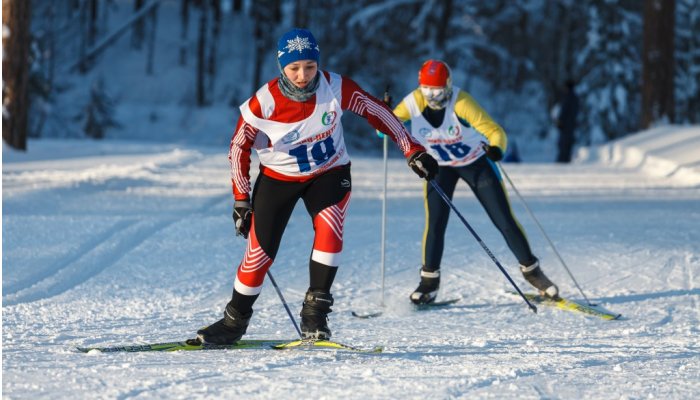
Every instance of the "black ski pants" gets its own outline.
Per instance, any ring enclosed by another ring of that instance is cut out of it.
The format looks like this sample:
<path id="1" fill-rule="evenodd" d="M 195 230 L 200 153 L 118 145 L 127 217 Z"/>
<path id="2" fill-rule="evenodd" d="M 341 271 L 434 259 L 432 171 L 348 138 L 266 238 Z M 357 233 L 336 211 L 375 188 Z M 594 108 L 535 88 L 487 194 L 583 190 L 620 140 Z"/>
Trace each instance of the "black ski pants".
<path id="1" fill-rule="evenodd" d="M 524 231 L 513 214 L 499 174 L 495 164 L 489 160 L 486 156 L 482 156 L 471 164 L 459 167 L 440 166 L 435 181 L 443 190 L 448 197 L 452 199 L 458 179 L 464 180 L 471 189 L 487 213 L 491 220 L 503 236 L 512 252 L 521 265 L 532 265 L 537 259 L 532 253 Z M 425 196 L 426 225 L 423 241 L 423 269 L 430 271 L 438 270 L 440 266 L 444 248 L 444 237 L 451 209 L 430 184 L 426 183 Z"/>
<path id="2" fill-rule="evenodd" d="M 332 169 L 308 181 L 302 182 L 292 182 L 282 181 L 260 174 L 253 189 L 252 204 L 255 217 L 254 229 L 261 248 L 272 260 L 276 257 L 283 234 L 293 211 L 298 200 L 302 199 L 310 216 L 314 218 L 321 210 L 338 203 L 351 191 L 351 185 L 350 164 Z"/>
<path id="3" fill-rule="evenodd" d="M 254 215 L 245 256 L 238 268 L 231 304 L 238 311 L 245 314 L 250 312 L 264 281 L 266 272 L 277 255 L 283 234 L 297 202 L 301 199 L 314 222 L 315 235 L 314 248 L 330 241 L 342 248 L 342 229 L 345 213 L 338 213 L 333 220 L 340 232 L 340 236 L 329 237 L 327 229 L 319 231 L 317 218 L 323 210 L 348 200 L 351 190 L 350 164 L 328 171 L 307 181 L 301 182 L 279 180 L 260 173 L 253 189 L 252 202 Z M 309 261 L 310 283 L 309 288 L 329 292 L 337 271 L 337 266 L 325 265 L 314 260 L 313 255 Z M 259 291 L 255 294 L 244 294 L 235 289 L 239 281 L 249 288 Z M 257 251 L 262 250 L 263 254 Z"/>

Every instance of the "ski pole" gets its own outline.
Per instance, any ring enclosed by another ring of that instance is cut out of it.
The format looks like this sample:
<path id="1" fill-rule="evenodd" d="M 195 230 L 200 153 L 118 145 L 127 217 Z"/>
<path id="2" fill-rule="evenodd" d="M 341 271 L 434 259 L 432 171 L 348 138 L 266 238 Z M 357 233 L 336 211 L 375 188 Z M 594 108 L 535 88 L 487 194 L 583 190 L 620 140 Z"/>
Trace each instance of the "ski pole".
<path id="1" fill-rule="evenodd" d="M 590 306 L 594 306 L 593 305 L 585 294 L 555 246 L 534 214 L 506 172 L 501 163 L 497 163 L 501 171 L 523 205 L 531 217 L 534 221 L 554 252 L 558 259 L 565 269 L 577 288 L 588 304 Z"/>
<path id="2" fill-rule="evenodd" d="M 381 236 L 381 301 L 380 305 L 384 308 L 385 276 L 385 259 L 386 249 L 385 245 L 386 241 L 386 219 L 387 197 L 387 181 L 388 159 L 388 139 L 386 134 L 383 139 L 383 183 L 382 206 Z"/>
<path id="3" fill-rule="evenodd" d="M 383 183 L 382 206 L 381 235 L 381 263 L 380 267 L 381 275 L 381 301 L 380 306 L 385 307 L 385 259 L 386 250 L 385 246 L 386 240 L 386 223 L 387 189 L 388 163 L 388 138 L 386 134 L 383 137 Z M 389 107 L 391 107 L 391 97 L 389 93 L 390 86 L 388 84 L 384 93 L 383 102 Z"/>
<path id="4" fill-rule="evenodd" d="M 302 338 L 302 334 L 297 324 L 295 319 L 292 314 L 277 284 L 269 270 L 268 269 L 267 274 L 275 289 L 280 299 L 290 318 L 300 338 Z"/>
<path id="5" fill-rule="evenodd" d="M 537 308 L 528 300 L 497 259 L 483 241 L 453 204 L 453 203 L 440 187 L 434 180 L 429 180 L 435 190 L 457 215 L 466 227 L 485 251 L 496 265 L 501 271 L 534 313 L 537 313 Z"/>

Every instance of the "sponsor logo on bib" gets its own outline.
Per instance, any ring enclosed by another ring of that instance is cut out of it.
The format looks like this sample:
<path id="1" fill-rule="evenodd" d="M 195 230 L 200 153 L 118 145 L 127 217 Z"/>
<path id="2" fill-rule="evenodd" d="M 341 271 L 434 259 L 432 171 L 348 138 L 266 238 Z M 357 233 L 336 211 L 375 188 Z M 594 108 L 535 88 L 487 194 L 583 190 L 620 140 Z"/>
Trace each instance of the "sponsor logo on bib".
<path id="1" fill-rule="evenodd" d="M 325 112 L 322 116 L 322 124 L 327 126 L 333 124 L 338 114 L 334 111 L 327 111 L 329 112 Z"/>
<path id="2" fill-rule="evenodd" d="M 429 138 L 432 134 L 433 130 L 429 128 L 420 128 L 419 133 L 422 137 Z"/>
<path id="3" fill-rule="evenodd" d="M 295 141 L 300 137 L 300 133 L 296 130 L 293 130 L 287 134 L 281 139 L 282 143 L 287 144 L 291 143 Z"/>
<path id="4" fill-rule="evenodd" d="M 459 136 L 461 130 L 459 126 L 450 126 L 447 132 L 448 136 L 455 137 Z"/>

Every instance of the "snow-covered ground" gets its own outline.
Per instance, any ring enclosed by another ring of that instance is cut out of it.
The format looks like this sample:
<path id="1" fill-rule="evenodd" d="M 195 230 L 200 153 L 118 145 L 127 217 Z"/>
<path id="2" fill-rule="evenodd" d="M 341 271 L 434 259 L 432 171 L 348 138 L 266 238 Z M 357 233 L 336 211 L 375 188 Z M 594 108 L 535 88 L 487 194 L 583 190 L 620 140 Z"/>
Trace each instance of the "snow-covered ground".
<path id="1" fill-rule="evenodd" d="M 671 125 L 658 127 L 592 148 L 579 148 L 578 161 L 597 161 L 610 165 L 641 170 L 648 175 L 667 178 L 682 185 L 696 186 L 700 185 L 700 128 L 696 126 L 690 126 L 680 127 Z"/>
<path id="2" fill-rule="evenodd" d="M 384 316 L 365 320 L 351 317 L 351 311 L 377 310 L 381 298 L 380 247 L 382 160 L 354 155 L 353 168 L 354 191 L 346 227 L 344 259 L 333 288 L 336 302 L 329 321 L 337 341 L 363 347 L 382 345 L 386 350 L 380 355 L 311 351 L 248 350 L 168 353 L 78 354 L 73 346 L 159 342 L 191 337 L 198 328 L 219 318 L 230 293 L 235 268 L 243 253 L 245 242 L 233 234 L 227 148 L 112 141 L 31 140 L 27 155 L 3 150 L 2 185 L 2 394 L 4 399 L 71 398 L 141 399 L 254 398 L 522 398 L 691 399 L 700 396 L 700 188 L 694 179 L 653 173 L 609 160 L 571 164 L 504 164 L 507 172 L 523 194 L 590 299 L 624 315 L 621 321 L 606 321 L 544 307 L 535 315 L 517 298 L 505 293 L 509 287 L 504 277 L 455 217 L 450 222 L 443 266 L 442 298 L 463 297 L 455 306 L 423 312 L 412 310 L 407 297 L 418 281 L 423 223 L 421 183 L 399 158 L 390 160 L 387 260 Z M 289 225 L 272 272 L 296 315 L 308 283 L 308 261 L 312 240 L 311 222 L 300 205 Z M 465 185 L 461 184 L 454 202 L 521 287 L 526 287 L 511 253 Z M 248 338 L 294 338 L 296 332 L 269 282 L 256 305 Z M 582 298 L 514 194 L 510 194 L 513 206 L 548 274 L 559 284 L 565 296 Z M 691 140 L 667 145 L 667 161 L 691 146 L 700 155 L 700 145 Z"/>

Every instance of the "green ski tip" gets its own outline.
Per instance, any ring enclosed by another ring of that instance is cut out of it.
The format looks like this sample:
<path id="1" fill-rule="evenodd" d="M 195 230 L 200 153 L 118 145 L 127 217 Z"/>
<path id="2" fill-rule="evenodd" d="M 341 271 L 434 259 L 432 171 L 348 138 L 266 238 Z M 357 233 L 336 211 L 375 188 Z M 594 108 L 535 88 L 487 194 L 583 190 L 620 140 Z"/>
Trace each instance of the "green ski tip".
<path id="1" fill-rule="evenodd" d="M 378 345 L 372 348 L 359 348 L 340 343 L 327 340 L 299 340 L 291 341 L 289 342 L 272 346 L 273 349 L 281 350 L 292 349 L 317 349 L 322 348 L 324 349 L 357 352 L 362 353 L 381 353 L 384 349 Z"/>

